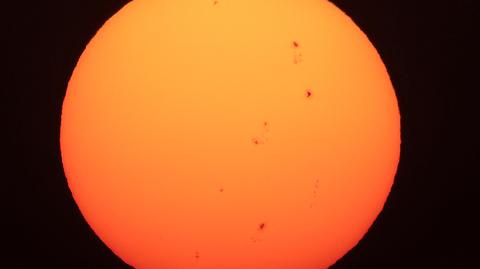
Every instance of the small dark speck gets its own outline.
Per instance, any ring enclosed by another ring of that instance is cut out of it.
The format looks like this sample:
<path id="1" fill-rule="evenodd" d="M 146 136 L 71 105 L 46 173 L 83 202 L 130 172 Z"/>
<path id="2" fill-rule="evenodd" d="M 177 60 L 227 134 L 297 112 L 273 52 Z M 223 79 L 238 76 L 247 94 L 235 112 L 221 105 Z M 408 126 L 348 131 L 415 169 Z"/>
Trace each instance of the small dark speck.
<path id="1" fill-rule="evenodd" d="M 292 44 L 294 48 L 298 48 L 299 47 L 299 43 L 295 41 L 294 40 Z"/>
<path id="2" fill-rule="evenodd" d="M 222 188 L 218 190 L 221 192 L 223 192 L 225 190 Z"/>
<path id="3" fill-rule="evenodd" d="M 200 258 L 199 252 L 197 250 L 195 253 L 195 258 L 198 259 Z"/>
<path id="4" fill-rule="evenodd" d="M 261 223 L 259 226 L 259 230 L 264 230 L 266 226 L 266 224 L 265 223 Z"/>
<path id="5" fill-rule="evenodd" d="M 258 145 L 263 144 L 263 140 L 262 142 L 259 138 L 252 138 L 252 143 L 256 145 Z"/>
<path id="6" fill-rule="evenodd" d="M 307 89 L 306 92 L 306 96 L 307 98 L 311 98 L 313 93 L 312 93 L 311 89 Z"/>
<path id="7" fill-rule="evenodd" d="M 266 121 L 263 123 L 264 127 L 267 127 L 268 126 L 268 122 Z"/>
<path id="8" fill-rule="evenodd" d="M 218 1 L 214 1 L 213 4 L 213 5 L 217 5 L 219 2 Z"/>

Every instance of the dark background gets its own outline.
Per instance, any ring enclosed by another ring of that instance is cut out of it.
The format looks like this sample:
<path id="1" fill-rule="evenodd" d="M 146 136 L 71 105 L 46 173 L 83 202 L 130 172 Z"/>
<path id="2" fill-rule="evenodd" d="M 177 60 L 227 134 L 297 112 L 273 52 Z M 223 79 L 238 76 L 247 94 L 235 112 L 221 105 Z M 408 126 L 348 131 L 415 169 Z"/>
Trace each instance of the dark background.
<path id="1" fill-rule="evenodd" d="M 474 166 L 480 167 L 479 141 L 480 134 L 475 127 L 480 124 L 476 94 L 480 87 L 474 83 L 479 67 L 473 64 L 474 52 L 480 47 L 473 41 L 480 32 L 474 17 L 480 15 L 472 0 L 438 1 L 334 0 L 333 2 L 348 14 L 370 38 L 380 53 L 388 69 L 397 94 L 402 117 L 402 137 L 401 158 L 395 183 L 384 210 L 361 242 L 335 265 L 331 269 L 370 268 L 477 268 L 475 255 L 478 249 L 473 242 L 474 229 L 480 227 L 473 224 L 473 217 L 480 212 L 476 206 L 478 191 L 472 183 L 480 178 L 473 170 Z M 128 268 L 94 234 L 81 215 L 69 192 L 60 159 L 59 134 L 61 107 L 68 80 L 79 57 L 88 42 L 104 22 L 127 2 L 123 0 L 61 0 L 55 1 L 9 1 L 1 5 L 2 46 L 7 46 L 2 51 L 1 117 L 3 122 L 1 132 L 5 137 L 1 152 L 4 159 L 1 172 L 2 224 L 7 224 L 7 228 L 2 230 L 0 268 Z"/>

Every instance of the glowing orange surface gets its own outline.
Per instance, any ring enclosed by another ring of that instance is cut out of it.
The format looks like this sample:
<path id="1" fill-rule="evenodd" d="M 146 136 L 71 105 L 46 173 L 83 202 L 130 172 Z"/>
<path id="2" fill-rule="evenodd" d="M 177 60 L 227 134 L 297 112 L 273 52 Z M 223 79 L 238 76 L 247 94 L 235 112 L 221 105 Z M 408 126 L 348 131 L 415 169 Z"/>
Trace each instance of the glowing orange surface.
<path id="1" fill-rule="evenodd" d="M 217 0 L 192 0 L 158 1 L 136 0 L 126 6 L 103 26 L 82 55 L 70 81 L 63 107 L 61 133 L 62 158 L 69 186 L 82 213 L 97 235 L 123 260 L 137 268 L 194 269 L 311 269 L 326 268 L 347 252 L 360 240 L 381 210 L 392 185 L 399 157 L 400 135 L 400 117 L 394 91 L 385 68 L 377 52 L 367 38 L 346 15 L 329 2 L 320 0 Z"/>

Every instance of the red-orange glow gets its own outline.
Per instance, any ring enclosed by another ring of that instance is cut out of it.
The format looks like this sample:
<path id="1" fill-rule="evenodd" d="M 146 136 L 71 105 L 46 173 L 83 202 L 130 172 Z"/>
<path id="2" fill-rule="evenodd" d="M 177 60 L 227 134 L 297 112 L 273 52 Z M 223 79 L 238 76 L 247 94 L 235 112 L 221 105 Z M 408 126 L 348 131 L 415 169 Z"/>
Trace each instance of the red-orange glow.
<path id="1" fill-rule="evenodd" d="M 381 210 L 391 188 L 399 159 L 400 137 L 400 118 L 396 97 L 386 70 L 377 52 L 367 38 L 348 17 L 328 1 L 316 0 L 255 1 L 251 0 L 186 0 L 164 1 L 134 0 L 113 17 L 102 27 L 83 53 L 70 80 L 63 107 L 61 131 L 62 160 L 70 189 L 82 213 L 95 232 L 120 258 L 137 268 L 192 269 L 311 269 L 326 268 L 342 256 L 360 240 Z"/>

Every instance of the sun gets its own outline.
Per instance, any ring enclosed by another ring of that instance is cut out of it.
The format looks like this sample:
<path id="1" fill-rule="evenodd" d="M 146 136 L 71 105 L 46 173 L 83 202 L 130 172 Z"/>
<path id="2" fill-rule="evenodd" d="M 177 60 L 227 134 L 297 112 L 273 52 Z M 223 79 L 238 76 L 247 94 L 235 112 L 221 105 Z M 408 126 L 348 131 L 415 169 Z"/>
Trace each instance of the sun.
<path id="1" fill-rule="evenodd" d="M 392 186 L 400 154 L 400 116 L 394 90 L 381 58 L 364 33 L 342 12 L 328 1 L 316 0 L 255 1 L 251 0 L 186 0 L 166 1 L 133 0 L 106 22 L 91 41 L 80 58 L 71 78 L 63 104 L 60 142 L 64 168 L 70 190 L 87 222 L 112 251 L 129 264 L 137 268 L 192 269 L 325 269 L 356 245 L 381 211 Z"/>

